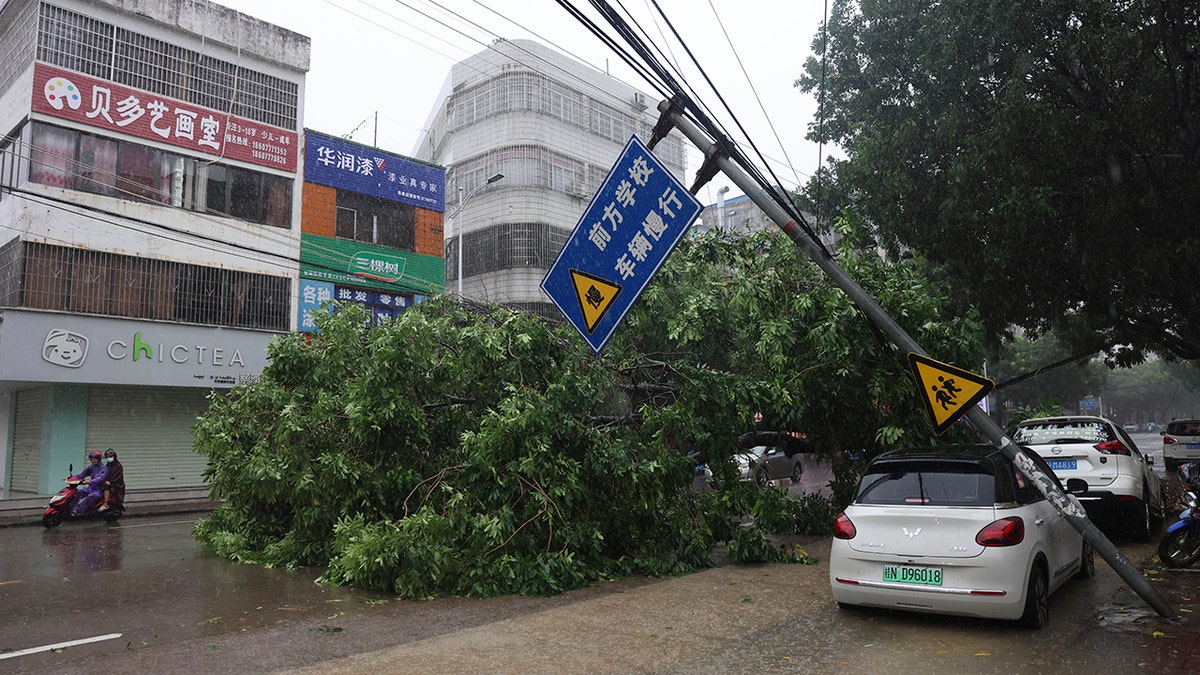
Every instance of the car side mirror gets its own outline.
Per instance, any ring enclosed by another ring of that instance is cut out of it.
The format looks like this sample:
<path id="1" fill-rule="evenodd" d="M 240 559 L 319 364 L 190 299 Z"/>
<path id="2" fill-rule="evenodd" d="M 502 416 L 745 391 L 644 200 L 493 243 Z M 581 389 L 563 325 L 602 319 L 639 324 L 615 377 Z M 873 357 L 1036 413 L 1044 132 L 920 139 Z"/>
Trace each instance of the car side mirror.
<path id="1" fill-rule="evenodd" d="M 1066 483 L 1067 491 L 1070 494 L 1077 495 L 1082 495 L 1088 491 L 1088 485 L 1085 479 L 1077 478 L 1069 478 Z"/>
<path id="2" fill-rule="evenodd" d="M 1149 465 L 1153 465 L 1154 463 L 1154 459 L 1152 456 L 1148 455 L 1143 455 L 1144 458 L 1148 466 Z"/>

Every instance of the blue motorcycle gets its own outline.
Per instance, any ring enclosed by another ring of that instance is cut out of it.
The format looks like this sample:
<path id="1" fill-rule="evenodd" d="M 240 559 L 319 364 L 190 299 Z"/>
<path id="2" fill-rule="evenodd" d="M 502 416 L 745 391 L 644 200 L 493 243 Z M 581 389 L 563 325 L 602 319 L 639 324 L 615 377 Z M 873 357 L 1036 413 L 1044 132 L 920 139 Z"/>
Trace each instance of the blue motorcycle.
<path id="1" fill-rule="evenodd" d="M 1200 560 L 1200 512 L 1197 511 L 1198 501 L 1197 495 L 1200 491 L 1200 463 L 1193 462 L 1180 465 L 1177 470 L 1180 479 L 1186 489 L 1184 500 L 1187 507 L 1180 515 L 1178 520 L 1167 528 L 1158 547 L 1159 558 L 1165 566 L 1175 568 L 1188 567 Z"/>

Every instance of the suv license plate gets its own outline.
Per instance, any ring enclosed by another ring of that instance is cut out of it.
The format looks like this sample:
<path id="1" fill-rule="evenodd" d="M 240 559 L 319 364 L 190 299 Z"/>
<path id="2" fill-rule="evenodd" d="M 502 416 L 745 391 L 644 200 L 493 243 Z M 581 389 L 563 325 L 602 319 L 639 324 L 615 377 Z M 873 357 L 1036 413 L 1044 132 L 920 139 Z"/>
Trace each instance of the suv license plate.
<path id="1" fill-rule="evenodd" d="M 1187 443 L 1186 446 L 1187 449 L 1200 449 L 1200 443 Z"/>
<path id="2" fill-rule="evenodd" d="M 942 586 L 942 572 L 941 568 L 900 565 L 885 565 L 883 571 L 883 580 L 887 582 L 895 582 L 923 585 Z"/>
<path id="3" fill-rule="evenodd" d="M 1056 471 L 1063 470 L 1077 470 L 1077 460 L 1073 459 L 1048 459 L 1047 462 L 1051 469 Z"/>

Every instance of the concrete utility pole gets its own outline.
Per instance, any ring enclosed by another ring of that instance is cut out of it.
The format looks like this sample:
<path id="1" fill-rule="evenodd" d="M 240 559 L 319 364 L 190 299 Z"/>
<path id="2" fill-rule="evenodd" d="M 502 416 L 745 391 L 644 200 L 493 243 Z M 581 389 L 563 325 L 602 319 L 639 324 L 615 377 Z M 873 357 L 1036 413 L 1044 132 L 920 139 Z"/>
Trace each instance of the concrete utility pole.
<path id="1" fill-rule="evenodd" d="M 924 356 L 930 356 L 886 312 L 873 297 L 869 295 L 796 223 L 784 209 L 765 195 L 760 188 L 745 172 L 722 153 L 700 128 L 680 113 L 671 102 L 663 100 L 658 106 L 659 112 L 710 158 L 723 173 L 728 177 L 775 222 L 792 241 L 845 292 L 862 312 L 901 349 Z M 1176 618 L 1174 611 L 1141 574 L 1095 526 L 1078 503 L 1059 490 L 1051 479 L 1018 449 L 989 416 L 976 406 L 971 406 L 967 417 L 980 437 L 999 448 L 1069 522 L 1124 581 L 1160 615 L 1167 618 Z"/>

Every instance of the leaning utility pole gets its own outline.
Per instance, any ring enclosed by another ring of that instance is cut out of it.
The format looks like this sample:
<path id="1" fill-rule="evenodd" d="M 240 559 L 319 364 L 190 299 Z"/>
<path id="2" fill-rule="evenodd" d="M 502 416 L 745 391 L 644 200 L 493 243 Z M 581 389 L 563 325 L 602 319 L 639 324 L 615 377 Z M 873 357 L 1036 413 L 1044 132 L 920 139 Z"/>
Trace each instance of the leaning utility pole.
<path id="1" fill-rule="evenodd" d="M 790 216 L 784 209 L 761 192 L 761 187 L 738 166 L 696 125 L 684 116 L 674 103 L 664 100 L 657 106 L 662 116 L 655 132 L 657 137 L 669 122 L 705 153 L 705 166 L 699 172 L 710 177 L 717 168 L 729 178 L 774 221 L 791 240 L 847 294 L 860 310 L 899 347 L 907 352 L 927 357 L 926 352 L 886 312 L 875 299 L 866 293 Z M 1176 616 L 1173 610 L 1141 574 L 1095 526 L 1078 503 L 1059 490 L 1052 480 L 1021 452 L 986 413 L 973 404 L 967 415 L 977 434 L 1001 450 L 1071 524 L 1103 559 L 1161 616 L 1171 618 Z"/>

